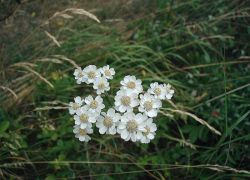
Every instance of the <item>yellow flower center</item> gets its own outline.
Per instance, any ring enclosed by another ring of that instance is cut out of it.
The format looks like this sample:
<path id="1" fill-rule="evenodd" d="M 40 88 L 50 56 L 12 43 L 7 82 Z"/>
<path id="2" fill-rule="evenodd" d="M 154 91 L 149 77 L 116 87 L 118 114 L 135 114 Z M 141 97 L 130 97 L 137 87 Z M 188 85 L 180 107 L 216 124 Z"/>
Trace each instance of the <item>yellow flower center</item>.
<path id="1" fill-rule="evenodd" d="M 127 131 L 131 133 L 136 131 L 136 130 L 138 126 L 137 122 L 135 120 L 131 120 L 127 122 L 126 127 Z"/>
<path id="2" fill-rule="evenodd" d="M 143 135 L 146 136 L 150 133 L 150 129 L 147 125 L 145 128 L 146 132 L 142 132 Z"/>
<path id="3" fill-rule="evenodd" d="M 88 117 L 89 119 L 88 115 L 84 114 L 83 114 L 81 115 L 80 116 L 80 121 L 84 123 L 88 122 Z"/>
<path id="4" fill-rule="evenodd" d="M 90 79 L 94 79 L 96 75 L 97 74 L 93 71 L 89 71 L 91 72 L 88 72 L 88 78 Z"/>
<path id="5" fill-rule="evenodd" d="M 131 101 L 130 97 L 128 96 L 123 96 L 121 99 L 121 103 L 125 106 L 129 106 Z"/>
<path id="6" fill-rule="evenodd" d="M 127 87 L 131 89 L 134 89 L 136 86 L 135 82 L 131 81 L 127 83 Z"/>
<path id="7" fill-rule="evenodd" d="M 105 88 L 105 84 L 102 82 L 98 84 L 98 89 L 104 89 Z"/>
<path id="8" fill-rule="evenodd" d="M 151 101 L 147 101 L 144 103 L 144 107 L 146 111 L 148 111 L 152 110 L 153 106 L 152 102 Z"/>
<path id="9" fill-rule="evenodd" d="M 80 107 L 78 103 L 73 103 L 72 106 L 73 110 L 76 110 Z"/>
<path id="10" fill-rule="evenodd" d="M 83 77 L 83 75 L 81 71 L 78 75 L 78 79 L 79 78 Z"/>
<path id="11" fill-rule="evenodd" d="M 106 76 L 111 76 L 111 74 L 109 70 L 105 70 L 104 73 Z"/>
<path id="12" fill-rule="evenodd" d="M 155 88 L 154 91 L 154 92 L 158 97 L 161 93 L 161 89 L 159 88 Z"/>
<path id="13" fill-rule="evenodd" d="M 105 126 L 109 128 L 113 125 L 112 118 L 108 116 L 107 115 L 104 119 L 103 123 L 104 125 Z"/>
<path id="14" fill-rule="evenodd" d="M 95 100 L 93 100 L 90 104 L 90 108 L 95 109 L 97 108 L 98 104 L 99 103 Z"/>
<path id="15" fill-rule="evenodd" d="M 80 135 L 82 136 L 87 135 L 87 131 L 84 129 L 80 129 L 79 132 Z"/>

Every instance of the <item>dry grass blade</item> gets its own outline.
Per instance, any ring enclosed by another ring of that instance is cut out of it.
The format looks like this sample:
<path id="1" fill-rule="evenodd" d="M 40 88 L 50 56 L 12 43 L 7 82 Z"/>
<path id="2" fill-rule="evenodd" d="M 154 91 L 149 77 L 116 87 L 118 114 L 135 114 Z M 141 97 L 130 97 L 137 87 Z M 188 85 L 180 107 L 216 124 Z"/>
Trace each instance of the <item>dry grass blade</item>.
<path id="1" fill-rule="evenodd" d="M 191 148 L 196 150 L 196 146 L 194 144 L 190 143 L 183 139 L 179 139 L 174 137 L 172 137 L 166 134 L 164 136 L 169 139 L 175 141 L 179 142 L 180 144 L 180 145 L 184 146 L 184 145 Z"/>
<path id="2" fill-rule="evenodd" d="M 249 87 L 250 85 L 250 83 L 246 84 L 237 88 L 231 90 L 226 92 L 227 93 L 224 93 L 220 95 L 214 97 L 210 99 L 205 102 L 206 103 L 210 103 L 215 100 L 220 99 L 220 98 L 225 96 L 236 92 L 245 88 Z M 205 103 L 200 103 L 200 104 L 197 105 L 192 108 L 196 108 L 202 105 L 203 104 Z"/>
<path id="3" fill-rule="evenodd" d="M 163 111 L 158 111 L 163 115 L 167 117 L 172 118 L 173 118 L 173 115 L 171 114 L 166 113 Z"/>
<path id="4" fill-rule="evenodd" d="M 51 62 L 57 64 L 62 64 L 63 62 L 61 60 L 53 58 L 41 58 L 43 59 L 38 59 L 35 61 L 40 62 Z"/>
<path id="5" fill-rule="evenodd" d="M 34 111 L 39 111 L 54 110 L 61 110 L 68 109 L 68 107 L 62 106 L 47 106 L 43 107 L 39 107 L 34 109 Z"/>
<path id="6" fill-rule="evenodd" d="M 70 13 L 74 14 L 87 16 L 89 18 L 99 23 L 100 23 L 100 20 L 93 14 L 83 9 L 77 8 L 67 8 L 69 9 L 65 9 L 65 10 L 60 12 L 56 12 L 49 20 L 50 20 L 56 17 L 60 17 L 59 16 L 64 18 L 67 19 L 74 18 L 70 15 L 66 13 Z M 48 24 L 48 20 L 47 22 L 44 24 Z"/>
<path id="7" fill-rule="evenodd" d="M 61 60 L 67 61 L 68 62 L 74 66 L 74 67 L 79 68 L 80 68 L 75 62 L 75 61 L 66 57 L 62 55 L 54 55 L 53 57 L 59 58 Z"/>
<path id="8" fill-rule="evenodd" d="M 68 109 L 68 104 L 60 101 L 49 101 L 47 102 L 43 102 L 44 104 L 55 105 L 61 104 L 61 106 L 50 106 L 38 107 L 34 109 L 34 111 L 38 111 L 53 110 L 61 110 Z"/>
<path id="9" fill-rule="evenodd" d="M 64 10 L 64 12 L 70 12 L 74 14 L 84 15 L 90 18 L 91 19 L 95 20 L 96 22 L 100 23 L 100 20 L 93 14 L 83 9 L 71 8 Z"/>
<path id="10" fill-rule="evenodd" d="M 36 75 L 42 80 L 46 83 L 52 88 L 53 88 L 55 87 L 51 84 L 53 83 L 51 83 L 45 78 L 37 72 L 30 68 L 25 68 Z"/>
<path id="11" fill-rule="evenodd" d="M 60 16 L 66 19 L 70 19 L 74 17 L 67 14 L 61 13 L 55 13 L 55 16 Z"/>
<path id="12" fill-rule="evenodd" d="M 9 88 L 4 86 L 0 86 L 0 88 L 9 92 L 15 97 L 16 100 L 18 97 L 14 91 Z"/>
<path id="13" fill-rule="evenodd" d="M 60 43 L 59 43 L 55 37 L 48 32 L 46 30 L 45 33 L 58 47 L 61 47 Z"/>
<path id="14" fill-rule="evenodd" d="M 52 88 L 53 88 L 55 87 L 51 84 L 53 83 L 51 83 L 45 78 L 40 74 L 25 64 L 23 63 L 18 63 L 11 66 L 13 67 L 17 66 L 15 67 L 21 67 L 36 75 L 38 77 Z"/>
<path id="15" fill-rule="evenodd" d="M 8 67 L 36 67 L 37 65 L 33 63 L 25 62 L 18 62 L 20 63 L 16 63 Z"/>
<path id="16" fill-rule="evenodd" d="M 105 165 L 112 165 L 116 164 L 123 165 L 136 165 L 132 162 L 117 162 L 111 161 L 113 162 L 105 161 L 61 161 L 55 160 L 57 161 L 27 161 L 8 163 L 4 163 L 0 165 L 0 167 L 4 168 L 5 167 L 17 167 L 30 164 L 86 164 Z M 152 166 L 169 166 L 164 168 L 165 169 L 174 169 L 193 168 L 205 168 L 217 171 L 229 171 L 237 173 L 250 174 L 250 171 L 246 170 L 239 170 L 228 166 L 224 166 L 216 164 L 206 164 L 190 165 L 174 164 L 156 163 L 136 163 L 136 164 Z M 141 172 L 145 172 L 145 170 L 141 170 Z M 151 170 L 146 170 L 149 171 Z"/>
<path id="17" fill-rule="evenodd" d="M 213 132 L 216 134 L 221 135 L 221 133 L 213 127 L 210 125 L 204 120 L 200 118 L 199 118 L 195 115 L 191 113 L 180 110 L 168 109 L 166 109 L 172 112 L 176 112 L 177 113 L 186 115 L 191 117 L 198 122 L 206 126 Z"/>
<path id="18" fill-rule="evenodd" d="M 43 104 L 56 105 L 60 104 L 68 107 L 69 104 L 58 100 L 54 100 L 56 101 L 46 101 L 40 102 Z"/>

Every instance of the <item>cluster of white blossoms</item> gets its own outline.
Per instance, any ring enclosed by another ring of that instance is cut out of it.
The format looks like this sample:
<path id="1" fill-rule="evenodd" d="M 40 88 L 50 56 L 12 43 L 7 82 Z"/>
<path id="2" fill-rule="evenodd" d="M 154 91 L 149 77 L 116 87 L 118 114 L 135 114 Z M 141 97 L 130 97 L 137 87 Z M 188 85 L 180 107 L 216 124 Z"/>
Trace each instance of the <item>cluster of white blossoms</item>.
<path id="1" fill-rule="evenodd" d="M 142 143 L 149 143 L 155 136 L 157 128 L 153 120 L 157 115 L 159 110 L 162 106 L 162 100 L 170 100 L 174 93 L 174 91 L 169 84 L 160 84 L 156 82 L 150 84 L 150 88 L 145 92 L 143 90 L 142 81 L 134 76 L 127 75 L 120 83 L 121 87 L 116 93 L 114 107 L 111 107 L 104 111 L 105 106 L 102 99 L 101 94 L 110 90 L 110 88 L 108 80 L 111 80 L 115 74 L 115 70 L 108 65 L 98 69 L 95 65 L 89 65 L 83 69 L 77 68 L 74 73 L 77 84 L 85 83 L 89 84 L 93 84 L 93 87 L 96 91 L 97 96 L 94 97 L 90 95 L 84 98 L 78 96 L 74 98 L 74 102 L 69 102 L 69 113 L 74 116 L 75 124 L 73 132 L 75 133 L 75 137 L 82 141 L 88 142 L 91 139 L 89 135 L 93 133 L 93 124 L 99 129 L 99 134 L 109 134 L 114 135 L 118 133 L 122 139 L 126 141 L 130 140 L 134 142 L 138 141 Z"/>
<path id="2" fill-rule="evenodd" d="M 109 65 L 103 67 L 98 69 L 95 65 L 90 65 L 81 70 L 80 66 L 79 68 L 75 69 L 74 74 L 76 81 L 77 84 L 85 83 L 88 84 L 93 84 L 93 88 L 95 89 L 97 94 L 99 95 L 105 92 L 110 90 L 110 88 L 108 80 L 113 79 L 113 77 L 115 74 L 115 73 L 114 69 L 109 67 Z"/>

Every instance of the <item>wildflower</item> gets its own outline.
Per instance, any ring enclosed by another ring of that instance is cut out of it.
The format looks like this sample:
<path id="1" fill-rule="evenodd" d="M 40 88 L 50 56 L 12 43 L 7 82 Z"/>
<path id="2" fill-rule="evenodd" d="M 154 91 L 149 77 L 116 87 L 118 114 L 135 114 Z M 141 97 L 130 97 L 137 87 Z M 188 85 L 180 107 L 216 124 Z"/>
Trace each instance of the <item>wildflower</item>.
<path id="1" fill-rule="evenodd" d="M 123 112 L 128 111 L 128 112 L 133 110 L 133 107 L 135 107 L 139 105 L 138 99 L 138 95 L 134 93 L 132 93 L 132 94 L 127 91 L 122 89 L 123 90 L 119 90 L 116 94 L 115 99 L 115 105 L 117 110 L 123 113 Z"/>
<path id="2" fill-rule="evenodd" d="M 94 98 L 90 95 L 85 98 L 85 102 L 88 107 L 90 112 L 93 113 L 95 113 L 100 114 L 101 110 L 106 106 L 103 103 L 103 99 L 99 96 L 97 96 Z"/>
<path id="3" fill-rule="evenodd" d="M 132 112 L 127 112 L 122 116 L 121 117 L 121 121 L 119 125 L 117 130 L 119 134 L 120 133 L 122 139 L 123 139 L 126 141 L 132 140 L 134 143 L 142 137 L 140 131 L 140 129 L 142 129 L 141 125 L 143 122 L 147 117 L 141 113 L 135 114 Z"/>
<path id="4" fill-rule="evenodd" d="M 103 67 L 100 69 L 100 71 L 105 78 L 108 79 L 113 79 L 114 74 L 115 76 L 115 72 L 114 68 L 110 68 L 109 65 L 107 65 Z"/>
<path id="5" fill-rule="evenodd" d="M 135 79 L 137 78 L 134 76 L 127 75 L 129 76 L 125 76 L 123 80 L 121 82 L 122 88 L 120 89 L 124 89 L 126 90 L 130 93 L 134 93 L 138 94 L 142 92 L 143 90 L 143 88 L 141 84 L 143 82 L 139 79 Z"/>
<path id="6" fill-rule="evenodd" d="M 166 99 L 170 100 L 172 97 L 174 93 L 174 91 L 175 90 L 171 89 L 171 85 L 169 84 L 165 85 L 167 84 L 164 84 L 164 88 L 166 89 Z"/>
<path id="7" fill-rule="evenodd" d="M 163 100 L 167 97 L 165 97 L 166 95 L 166 88 L 163 86 L 165 85 L 159 84 L 156 82 L 155 83 L 151 83 L 150 86 L 149 90 L 148 88 L 148 93 L 153 94 L 151 95 L 155 95 L 153 96 L 158 99 Z"/>
<path id="8" fill-rule="evenodd" d="M 102 77 L 98 77 L 100 78 L 96 78 L 94 82 L 93 88 L 96 89 L 97 94 L 100 94 L 106 92 L 104 91 L 109 91 L 110 89 L 109 84 L 106 78 Z"/>
<path id="9" fill-rule="evenodd" d="M 100 71 L 95 65 L 90 65 L 86 67 L 83 69 L 84 78 L 83 76 L 85 82 L 88 84 L 92 83 L 96 80 L 95 79 L 101 76 Z"/>
<path id="10" fill-rule="evenodd" d="M 75 137 L 79 139 L 81 141 L 89 142 L 87 141 L 91 140 L 90 136 L 87 134 L 92 134 L 93 132 L 92 126 L 91 124 L 85 128 L 81 128 L 79 125 L 75 125 L 73 131 L 75 133 Z"/>
<path id="11" fill-rule="evenodd" d="M 148 118 L 147 120 L 143 122 L 139 129 L 140 130 L 142 131 L 138 133 L 138 138 L 139 138 L 141 143 L 148 143 L 153 139 L 154 139 L 156 133 L 154 132 L 158 129 L 157 128 L 155 123 L 153 123 L 153 119 L 152 118 Z"/>
<path id="12" fill-rule="evenodd" d="M 80 128 L 86 128 L 89 124 L 97 122 L 96 121 L 96 114 L 92 113 L 89 110 L 88 112 L 88 108 L 86 105 L 82 107 L 76 111 L 76 115 L 74 115 L 75 123 L 75 124 L 80 126 Z"/>
<path id="13" fill-rule="evenodd" d="M 114 135 L 115 134 L 117 130 L 116 131 L 116 126 L 118 122 L 120 119 L 120 114 L 115 112 L 116 111 L 112 108 L 111 108 L 106 112 L 108 113 L 102 112 L 97 121 L 96 125 L 99 129 L 100 134 L 104 134 L 105 133 Z"/>
<path id="14" fill-rule="evenodd" d="M 143 94 L 141 94 L 140 97 L 140 104 L 139 108 L 138 108 L 140 112 L 144 112 L 147 116 L 152 117 L 156 117 L 158 112 L 159 108 L 161 108 L 162 104 L 160 100 L 155 98 L 154 96 L 147 93 Z"/>
<path id="15" fill-rule="evenodd" d="M 82 70 L 79 66 L 79 68 L 75 69 L 74 74 L 76 81 L 77 84 L 81 84 L 81 82 L 84 82 L 84 75 Z"/>
<path id="16" fill-rule="evenodd" d="M 74 98 L 74 101 L 76 102 L 70 102 L 69 105 L 69 113 L 73 115 L 74 114 L 75 114 L 77 110 L 81 107 L 84 101 L 85 100 L 81 99 L 82 98 L 78 96 Z"/>

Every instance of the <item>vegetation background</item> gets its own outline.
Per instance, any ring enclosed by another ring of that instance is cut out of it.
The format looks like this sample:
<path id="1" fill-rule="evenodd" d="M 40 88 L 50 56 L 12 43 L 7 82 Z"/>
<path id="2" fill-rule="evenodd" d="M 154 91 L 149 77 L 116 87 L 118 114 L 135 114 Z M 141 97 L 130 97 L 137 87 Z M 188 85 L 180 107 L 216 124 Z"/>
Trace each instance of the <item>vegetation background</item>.
<path id="1" fill-rule="evenodd" d="M 236 179 L 250 179 L 250 37 L 250 1 L 242 0 L 93 0 L 0 0 L 0 179 L 69 179 L 73 178 L 88 179 Z M 146 89 L 152 80 L 172 84 L 176 92 L 172 102 L 166 102 L 161 110 L 161 114 L 155 119 L 158 129 L 156 138 L 148 145 L 123 141 L 118 136 L 99 135 L 97 131 L 91 136 L 93 140 L 86 144 L 78 141 L 72 132 L 73 120 L 65 106 L 77 95 L 85 96 L 92 93 L 89 87 L 76 85 L 72 72 L 77 64 L 83 67 L 90 64 L 101 66 L 109 64 L 117 70 L 116 78 L 112 81 L 113 87 L 107 100 L 112 104 L 112 98 L 123 76 L 130 74 L 142 79 Z M 76 13 L 76 9 L 83 9 L 95 15 L 100 20 L 100 24 L 89 14 Z"/>

